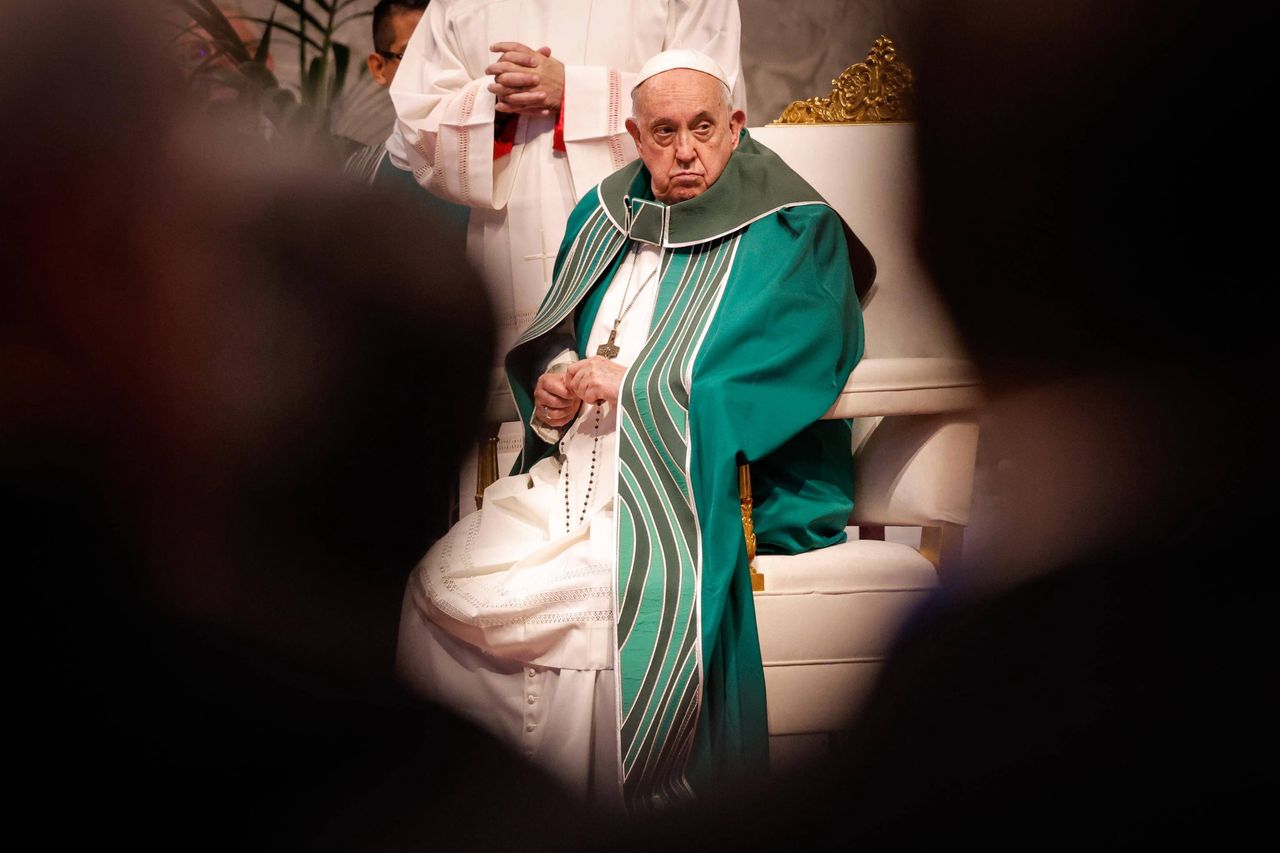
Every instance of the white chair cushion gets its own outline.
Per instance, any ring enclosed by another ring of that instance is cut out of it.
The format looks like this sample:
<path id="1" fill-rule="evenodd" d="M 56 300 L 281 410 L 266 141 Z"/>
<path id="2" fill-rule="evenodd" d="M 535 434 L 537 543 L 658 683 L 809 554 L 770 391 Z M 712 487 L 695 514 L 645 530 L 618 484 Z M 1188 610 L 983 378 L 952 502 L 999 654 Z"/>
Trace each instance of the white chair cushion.
<path id="1" fill-rule="evenodd" d="M 903 544 L 878 541 L 853 541 L 795 556 L 761 555 L 755 564 L 765 577 L 765 591 L 755 593 L 754 599 L 765 674 L 770 733 L 774 735 L 836 731 L 844 726 L 871 686 L 877 668 L 904 619 L 938 583 L 935 568 L 913 548 Z"/>
<path id="2" fill-rule="evenodd" d="M 796 555 L 757 555 L 755 566 L 765 577 L 765 590 L 756 597 L 784 594 L 871 592 L 932 588 L 937 582 L 936 572 L 932 564 L 911 547 L 899 543 L 871 540 L 855 540 L 851 531 L 850 540 L 840 544 Z"/>
<path id="3" fill-rule="evenodd" d="M 758 556 L 757 569 L 764 575 L 765 591 L 755 593 L 755 605 L 763 659 L 766 665 L 877 660 L 884 655 L 900 624 L 910 610 L 938 584 L 935 568 L 913 548 L 896 543 L 876 541 L 853 541 L 797 556 Z"/>
<path id="4" fill-rule="evenodd" d="M 818 593 L 787 595 L 756 594 L 755 602 L 762 657 L 765 665 L 879 660 L 886 654 L 903 621 L 915 607 L 929 595 L 929 587 L 924 588 L 842 593 Z"/>

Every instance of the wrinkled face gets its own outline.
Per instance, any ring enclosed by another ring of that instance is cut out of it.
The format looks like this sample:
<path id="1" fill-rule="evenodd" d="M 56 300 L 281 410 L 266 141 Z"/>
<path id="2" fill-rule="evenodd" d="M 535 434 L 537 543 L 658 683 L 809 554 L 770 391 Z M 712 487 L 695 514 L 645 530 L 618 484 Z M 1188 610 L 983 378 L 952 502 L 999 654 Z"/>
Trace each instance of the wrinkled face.
<path id="1" fill-rule="evenodd" d="M 626 122 L 642 161 L 652 176 L 652 190 L 657 200 L 670 204 L 688 200 L 704 192 L 719 178 L 738 143 L 739 132 L 746 120 L 743 111 L 730 111 L 727 89 L 716 78 L 698 71 L 680 68 L 667 71 L 649 78 L 636 91 L 633 103 L 635 115 Z"/>

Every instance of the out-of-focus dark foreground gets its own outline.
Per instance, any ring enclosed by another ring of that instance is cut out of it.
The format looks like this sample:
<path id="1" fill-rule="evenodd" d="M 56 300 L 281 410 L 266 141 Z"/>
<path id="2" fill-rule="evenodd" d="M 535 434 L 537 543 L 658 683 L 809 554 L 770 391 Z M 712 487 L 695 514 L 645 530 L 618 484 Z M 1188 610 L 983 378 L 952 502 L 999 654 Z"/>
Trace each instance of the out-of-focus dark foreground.
<path id="1" fill-rule="evenodd" d="M 437 223 L 410 202 L 355 186 L 209 116 L 191 100 L 170 52 L 172 32 L 157 28 L 141 3 L 60 6 L 17 0 L 0 11 L 0 122 L 6 137 L 0 168 L 3 232 L 0 242 L 0 460 L 8 612 L 11 828 L 41 845 L 68 842 L 173 848 L 372 849 L 414 846 L 505 846 L 539 815 L 562 804 L 550 783 L 477 730 L 400 692 L 391 673 L 403 578 L 427 547 L 427 511 L 474 433 L 493 353 L 488 305 L 458 246 L 432 240 Z M 496 810 L 480 791 L 506 792 Z"/>

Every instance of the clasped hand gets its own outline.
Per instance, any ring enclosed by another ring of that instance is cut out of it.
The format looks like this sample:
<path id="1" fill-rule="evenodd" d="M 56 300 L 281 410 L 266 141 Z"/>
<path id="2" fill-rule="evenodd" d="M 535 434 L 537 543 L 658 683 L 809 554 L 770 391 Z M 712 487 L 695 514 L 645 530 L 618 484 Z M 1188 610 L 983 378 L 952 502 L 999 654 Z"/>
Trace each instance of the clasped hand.
<path id="1" fill-rule="evenodd" d="M 541 115 L 551 115 L 561 107 L 564 88 L 564 66 L 559 60 L 552 58 L 550 47 L 543 47 L 535 50 L 519 42 L 496 42 L 489 49 L 500 54 L 497 60 L 485 69 L 485 73 L 495 77 L 495 82 L 487 87 L 497 98 L 495 109 L 499 112 Z"/>
<path id="2" fill-rule="evenodd" d="M 540 376 L 534 390 L 537 417 L 540 421 L 553 428 L 565 426 L 576 416 L 583 402 L 596 403 L 604 402 L 617 403 L 621 380 L 626 371 L 625 367 L 599 355 L 570 364 L 563 373 L 545 373 Z"/>

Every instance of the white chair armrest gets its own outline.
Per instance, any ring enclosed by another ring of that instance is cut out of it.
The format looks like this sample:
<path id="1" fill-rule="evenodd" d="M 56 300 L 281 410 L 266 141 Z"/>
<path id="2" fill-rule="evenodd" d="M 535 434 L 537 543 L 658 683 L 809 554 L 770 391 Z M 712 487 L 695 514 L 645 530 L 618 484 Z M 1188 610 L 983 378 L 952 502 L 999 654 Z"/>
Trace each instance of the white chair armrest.
<path id="1" fill-rule="evenodd" d="M 974 366 L 965 359 L 923 357 L 919 358 L 866 358 L 857 365 L 845 387 L 831 408 L 823 417 L 829 419 L 895 415 L 933 414 L 974 409 L 981 401 L 981 388 Z"/>

